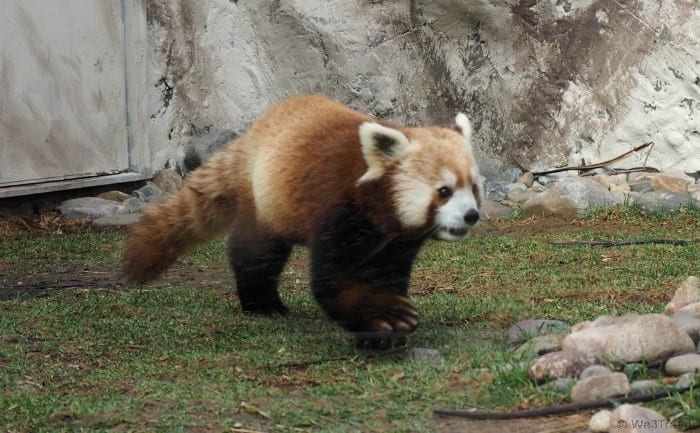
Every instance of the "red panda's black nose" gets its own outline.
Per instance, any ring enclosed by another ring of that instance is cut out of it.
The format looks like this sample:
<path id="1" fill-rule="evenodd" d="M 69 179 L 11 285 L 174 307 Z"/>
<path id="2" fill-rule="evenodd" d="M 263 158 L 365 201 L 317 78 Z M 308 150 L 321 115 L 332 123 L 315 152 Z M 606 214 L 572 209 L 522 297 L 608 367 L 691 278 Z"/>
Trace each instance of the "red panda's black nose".
<path id="1" fill-rule="evenodd" d="M 480 217 L 480 216 L 477 210 L 473 209 L 471 209 L 466 213 L 464 217 L 464 221 L 469 225 L 473 225 L 477 223 Z"/>

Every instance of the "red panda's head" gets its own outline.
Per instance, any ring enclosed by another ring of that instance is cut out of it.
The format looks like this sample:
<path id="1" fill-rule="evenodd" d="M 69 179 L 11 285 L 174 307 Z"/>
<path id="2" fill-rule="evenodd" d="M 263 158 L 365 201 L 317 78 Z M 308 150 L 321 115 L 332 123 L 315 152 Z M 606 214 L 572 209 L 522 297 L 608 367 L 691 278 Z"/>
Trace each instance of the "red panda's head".
<path id="1" fill-rule="evenodd" d="M 358 183 L 380 180 L 384 183 L 388 183 L 396 218 L 405 230 L 433 228 L 435 238 L 447 241 L 456 241 L 464 238 L 479 219 L 479 208 L 483 195 L 483 181 L 472 153 L 470 123 L 466 115 L 460 113 L 455 117 L 456 129 L 452 130 L 436 127 L 404 128 L 397 129 L 372 122 L 365 122 L 360 126 L 359 133 L 364 158 L 368 168 Z"/>

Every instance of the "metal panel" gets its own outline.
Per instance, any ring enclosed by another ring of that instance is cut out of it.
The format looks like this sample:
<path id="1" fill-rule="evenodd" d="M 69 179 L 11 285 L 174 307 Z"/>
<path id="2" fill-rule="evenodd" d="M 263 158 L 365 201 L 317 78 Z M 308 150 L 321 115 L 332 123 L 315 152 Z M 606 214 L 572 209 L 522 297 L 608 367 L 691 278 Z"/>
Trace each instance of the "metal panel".
<path id="1" fill-rule="evenodd" d="M 0 0 L 0 187 L 118 173 L 129 170 L 129 155 L 127 139 L 125 60 L 125 42 L 122 0 L 31 0 Z"/>

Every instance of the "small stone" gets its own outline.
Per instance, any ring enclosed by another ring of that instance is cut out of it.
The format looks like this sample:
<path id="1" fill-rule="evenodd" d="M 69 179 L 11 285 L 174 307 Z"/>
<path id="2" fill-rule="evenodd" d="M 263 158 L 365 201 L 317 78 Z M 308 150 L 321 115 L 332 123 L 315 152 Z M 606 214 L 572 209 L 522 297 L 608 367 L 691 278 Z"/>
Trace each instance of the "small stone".
<path id="1" fill-rule="evenodd" d="M 444 359 L 440 352 L 434 349 L 426 348 L 412 347 L 407 351 L 406 355 L 406 359 L 420 362 L 424 362 L 432 364 L 437 364 L 442 363 Z"/>
<path id="2" fill-rule="evenodd" d="M 608 190 L 612 193 L 622 193 L 629 192 L 631 189 L 628 183 L 624 183 L 620 184 L 611 184 Z"/>
<path id="3" fill-rule="evenodd" d="M 651 183 L 651 179 L 642 179 L 629 183 L 630 191 L 642 193 L 647 193 L 653 191 Z"/>
<path id="4" fill-rule="evenodd" d="M 101 228 L 120 227 L 125 227 L 130 226 L 139 222 L 143 214 L 137 213 L 132 213 L 130 214 L 120 214 L 111 216 L 107 216 L 96 219 L 91 223 L 91 227 L 99 229 Z"/>
<path id="5" fill-rule="evenodd" d="M 115 215 L 120 207 L 120 203 L 95 197 L 86 197 L 82 198 L 78 198 L 65 201 L 57 207 L 63 216 L 68 219 L 95 219 L 110 215 Z"/>
<path id="6" fill-rule="evenodd" d="M 650 213 L 672 212 L 688 205 L 691 197 L 687 194 L 677 194 L 659 191 L 647 192 L 636 197 L 635 202 L 643 211 Z"/>
<path id="7" fill-rule="evenodd" d="M 665 312 L 667 315 L 671 315 L 683 307 L 691 303 L 700 302 L 700 279 L 694 276 L 689 276 L 676 290 L 672 299 L 665 307 Z"/>
<path id="8" fill-rule="evenodd" d="M 162 202 L 164 199 L 163 193 L 160 188 L 153 183 L 149 181 L 147 184 L 133 192 L 134 196 L 147 203 Z"/>
<path id="9" fill-rule="evenodd" d="M 176 192 L 182 187 L 183 181 L 182 177 L 178 173 L 173 170 L 169 169 L 160 169 L 155 175 L 152 180 L 154 184 L 160 188 L 164 194 L 168 195 Z"/>
<path id="10" fill-rule="evenodd" d="M 609 422 L 612 412 L 608 410 L 601 410 L 592 416 L 589 422 L 589 431 L 596 433 L 602 433 L 608 431 Z"/>
<path id="11" fill-rule="evenodd" d="M 524 184 L 520 183 L 512 183 L 505 185 L 506 192 L 508 199 L 512 199 L 513 194 L 522 194 L 526 193 L 527 189 L 527 188 Z"/>
<path id="12" fill-rule="evenodd" d="M 570 393 L 572 388 L 576 383 L 576 379 L 569 377 L 565 377 L 563 378 L 559 378 L 546 383 L 540 387 L 544 389 L 548 389 L 566 394 Z"/>
<path id="13" fill-rule="evenodd" d="M 636 394 L 646 394 L 653 393 L 660 390 L 667 388 L 663 383 L 656 380 L 647 379 L 645 380 L 638 380 L 631 382 L 630 386 L 633 393 Z"/>
<path id="14" fill-rule="evenodd" d="M 613 373 L 608 375 L 594 376 L 581 380 L 572 388 L 570 397 L 572 402 L 575 403 L 601 399 L 627 394 L 631 391 L 630 385 L 627 376 L 623 373 Z"/>
<path id="15" fill-rule="evenodd" d="M 548 334 L 535 337 L 527 341 L 514 351 L 514 355 L 519 358 L 531 358 L 551 352 L 561 350 L 562 341 L 565 334 Z"/>
<path id="16" fill-rule="evenodd" d="M 672 320 L 680 330 L 688 334 L 695 344 L 697 345 L 700 340 L 700 318 L 693 314 L 685 311 L 679 311 L 674 314 L 671 317 Z"/>
<path id="17" fill-rule="evenodd" d="M 540 193 L 546 191 L 546 190 L 545 186 L 536 181 L 535 180 L 530 188 L 530 191 Z"/>
<path id="18" fill-rule="evenodd" d="M 587 367 L 580 373 L 579 378 L 581 380 L 589 378 L 589 377 L 612 374 L 612 371 L 608 368 L 602 365 L 596 365 L 592 365 Z"/>
<path id="19" fill-rule="evenodd" d="M 501 201 L 507 199 L 507 194 L 504 182 L 486 181 L 484 184 L 485 197 L 496 201 Z"/>
<path id="20" fill-rule="evenodd" d="M 601 362 L 607 362 L 619 365 L 634 362 L 645 362 L 650 363 L 661 362 L 670 356 L 695 352 L 695 346 L 691 338 L 679 329 L 669 317 L 661 314 L 648 314 L 642 315 L 631 314 L 615 318 L 607 318 L 605 322 L 611 321 L 616 324 L 601 326 L 593 326 L 566 336 L 562 345 L 564 350 L 575 350 L 585 353 Z M 598 322 L 601 318 L 592 323 Z"/>
<path id="21" fill-rule="evenodd" d="M 110 191 L 101 193 L 97 197 L 102 199 L 107 200 L 118 202 L 122 202 L 131 197 L 132 196 L 121 191 L 113 190 L 115 191 Z"/>
<path id="22" fill-rule="evenodd" d="M 509 343 L 519 343 L 539 335 L 556 334 L 568 333 L 570 330 L 570 326 L 562 321 L 546 319 L 527 319 L 521 321 L 510 327 L 507 331 L 507 339 Z"/>
<path id="23" fill-rule="evenodd" d="M 130 198 L 121 203 L 121 205 L 117 213 L 122 214 L 131 214 L 138 213 L 142 212 L 146 205 L 147 204 L 136 197 L 130 197 Z"/>
<path id="24" fill-rule="evenodd" d="M 608 432 L 613 433 L 675 433 L 676 431 L 666 419 L 659 413 L 650 409 L 641 406 L 625 404 L 615 409 L 612 414 L 609 421 L 609 428 Z"/>
<path id="25" fill-rule="evenodd" d="M 583 369 L 594 363 L 595 359 L 588 355 L 579 351 L 565 350 L 545 354 L 533 361 L 528 369 L 528 376 L 535 382 L 540 383 L 548 379 L 552 379 L 568 377 L 577 377 Z"/>
<path id="26" fill-rule="evenodd" d="M 545 192 L 527 201 L 523 206 L 523 211 L 525 215 L 548 216 L 577 216 L 590 209 L 614 205 L 620 202 L 609 191 L 593 179 L 568 177 L 561 179 Z"/>
<path id="27" fill-rule="evenodd" d="M 688 190 L 690 185 L 695 183 L 695 179 L 683 173 L 677 172 L 662 172 L 664 173 L 659 173 L 652 179 L 651 184 L 654 191 L 658 191 L 667 192 L 675 194 L 688 194 Z"/>
<path id="28" fill-rule="evenodd" d="M 694 302 L 684 306 L 677 310 L 677 313 L 683 313 L 696 317 L 700 317 L 700 302 Z"/>
<path id="29" fill-rule="evenodd" d="M 504 205 L 496 201 L 489 199 L 484 199 L 482 205 L 480 209 L 483 219 L 490 220 L 488 219 L 505 218 L 512 217 L 515 211 L 513 208 Z"/>
<path id="30" fill-rule="evenodd" d="M 679 375 L 687 373 L 696 373 L 700 372 L 700 354 L 694 353 L 690 353 L 672 357 L 667 360 L 664 366 L 664 369 L 667 374 L 674 375 Z"/>
<path id="31" fill-rule="evenodd" d="M 534 175 L 530 172 L 526 172 L 518 178 L 518 182 L 524 185 L 528 188 L 532 187 L 534 180 Z"/>
<path id="32" fill-rule="evenodd" d="M 696 373 L 685 373 L 679 377 L 677 381 L 674 386 L 677 391 L 682 391 L 686 390 L 695 385 L 696 379 Z"/>

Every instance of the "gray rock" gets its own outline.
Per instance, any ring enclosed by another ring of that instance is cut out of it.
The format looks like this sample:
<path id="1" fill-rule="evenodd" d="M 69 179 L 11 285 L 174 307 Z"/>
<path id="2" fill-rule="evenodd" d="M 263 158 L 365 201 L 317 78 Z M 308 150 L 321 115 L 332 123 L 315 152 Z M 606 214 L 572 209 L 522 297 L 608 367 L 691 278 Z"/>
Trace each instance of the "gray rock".
<path id="1" fill-rule="evenodd" d="M 500 203 L 490 199 L 484 199 L 480 209 L 481 216 L 486 220 L 500 218 L 505 218 L 512 217 L 515 211 L 513 208 L 504 205 Z"/>
<path id="2" fill-rule="evenodd" d="M 68 219 L 95 219 L 116 214 L 120 207 L 120 203 L 95 197 L 86 197 L 68 200 L 61 203 L 57 208 L 64 217 Z"/>
<path id="3" fill-rule="evenodd" d="M 642 362 L 653 363 L 662 361 L 673 355 L 695 352 L 695 346 L 691 338 L 685 333 L 679 330 L 668 316 L 659 314 L 631 315 L 623 316 L 626 320 L 618 320 L 617 324 L 602 326 L 594 326 L 570 334 L 565 337 L 563 343 L 563 350 L 576 350 L 587 354 L 602 362 L 608 362 L 618 365 L 634 362 Z"/>
<path id="4" fill-rule="evenodd" d="M 651 179 L 638 179 L 640 180 L 633 181 L 629 183 L 630 191 L 641 193 L 647 193 L 653 191 L 651 183 Z"/>
<path id="5" fill-rule="evenodd" d="M 178 173 L 173 170 L 169 169 L 160 169 L 155 175 L 152 180 L 153 183 L 160 188 L 161 191 L 166 195 L 172 194 L 178 191 L 182 187 L 183 181 L 182 177 Z"/>
<path id="6" fill-rule="evenodd" d="M 514 183 L 510 183 L 505 185 L 505 188 L 507 196 L 509 200 L 514 192 L 520 193 L 524 193 L 527 191 L 527 187 L 523 184 L 518 182 Z"/>
<path id="7" fill-rule="evenodd" d="M 522 208 L 525 215 L 560 216 L 577 216 L 590 209 L 614 205 L 622 203 L 598 182 L 588 178 L 571 178 L 562 179 L 554 184 L 543 193 L 527 201 Z"/>
<path id="8" fill-rule="evenodd" d="M 689 204 L 691 198 L 686 194 L 676 194 L 665 192 L 653 191 L 639 195 L 635 200 L 635 203 L 643 210 L 650 213 L 659 213 L 671 211 L 675 211 Z"/>
<path id="9" fill-rule="evenodd" d="M 654 191 L 661 191 L 676 194 L 688 194 L 690 185 L 695 184 L 695 179 L 683 173 L 677 172 L 662 172 L 656 174 L 653 178 L 651 184 Z"/>
<path id="10" fill-rule="evenodd" d="M 667 360 L 664 366 L 664 369 L 667 374 L 674 375 L 679 375 L 687 373 L 700 373 L 700 354 L 694 353 L 690 353 L 672 357 Z"/>
<path id="11" fill-rule="evenodd" d="M 582 370 L 595 362 L 594 358 L 582 352 L 570 350 L 563 350 L 565 351 L 550 352 L 534 360 L 530 365 L 528 369 L 528 376 L 535 382 L 540 383 L 546 380 L 560 378 L 569 377 L 573 378 L 578 376 Z"/>
<path id="12" fill-rule="evenodd" d="M 506 183 L 502 182 L 494 181 L 484 181 L 484 187 L 485 197 L 497 201 L 501 201 L 507 199 L 507 192 L 505 187 Z"/>
<path id="13" fill-rule="evenodd" d="M 695 302 L 686 305 L 677 310 L 677 313 L 682 313 L 688 315 L 690 315 L 696 317 L 700 317 L 700 302 Z"/>
<path id="14" fill-rule="evenodd" d="M 609 421 L 609 433 L 675 433 L 676 431 L 666 419 L 659 413 L 650 409 L 635 405 L 625 404 L 615 409 L 612 414 Z"/>
<path id="15" fill-rule="evenodd" d="M 109 216 L 102 217 L 95 220 L 91 223 L 91 227 L 99 229 L 102 228 L 121 227 L 125 227 L 130 226 L 139 222 L 143 214 L 137 213 L 132 213 L 130 214 L 120 214 Z"/>
<path id="16" fill-rule="evenodd" d="M 657 380 L 645 379 L 647 380 L 638 380 L 631 382 L 630 386 L 633 394 L 646 394 L 655 392 L 666 388 L 666 385 L 661 382 Z"/>
<path id="17" fill-rule="evenodd" d="M 609 421 L 611 417 L 612 412 L 608 410 L 601 410 L 592 416 L 589 422 L 589 430 L 594 433 L 599 433 L 608 432 Z"/>
<path id="18" fill-rule="evenodd" d="M 515 350 L 514 355 L 519 358 L 524 358 L 528 359 L 551 352 L 557 351 L 561 350 L 562 342 L 565 334 L 548 334 L 535 337 L 527 341 Z"/>
<path id="19" fill-rule="evenodd" d="M 696 373 L 685 373 L 680 376 L 674 386 L 676 390 L 681 391 L 688 389 L 696 384 L 697 377 Z"/>
<path id="20" fill-rule="evenodd" d="M 229 143 L 236 138 L 238 134 L 234 131 L 230 130 L 220 130 L 201 136 L 192 139 L 192 142 L 189 144 L 185 153 L 184 163 L 186 171 L 191 171 L 195 169 L 210 157 L 216 151 Z"/>
<path id="21" fill-rule="evenodd" d="M 532 187 L 534 182 L 534 175 L 530 172 L 526 172 L 517 179 L 517 182 L 523 184 L 528 188 Z"/>
<path id="22" fill-rule="evenodd" d="M 121 191 L 114 190 L 112 191 L 104 192 L 98 195 L 97 197 L 102 199 L 114 201 L 118 202 L 122 202 L 132 196 Z"/>
<path id="23" fill-rule="evenodd" d="M 672 320 L 680 330 L 688 334 L 696 345 L 697 345 L 700 340 L 700 318 L 693 314 L 685 311 L 679 311 L 674 314 L 671 317 Z"/>
<path id="24" fill-rule="evenodd" d="M 434 364 L 442 363 L 444 359 L 440 352 L 434 349 L 413 347 L 407 351 L 406 355 L 406 359 Z"/>
<path id="25" fill-rule="evenodd" d="M 117 213 L 122 214 L 129 214 L 138 213 L 142 212 L 146 205 L 147 204 L 136 197 L 130 197 L 130 198 L 121 203 L 121 205 Z"/>
<path id="26" fill-rule="evenodd" d="M 547 389 L 566 394 L 570 393 L 572 388 L 576 383 L 576 379 L 569 377 L 565 377 L 561 378 L 558 378 L 544 384 L 540 388 L 547 390 Z"/>
<path id="27" fill-rule="evenodd" d="M 671 315 L 683 307 L 691 303 L 700 302 L 700 279 L 694 276 L 689 276 L 676 290 L 672 299 L 665 307 L 665 312 L 667 315 Z"/>
<path id="28" fill-rule="evenodd" d="M 595 364 L 585 368 L 580 374 L 578 378 L 582 380 L 590 377 L 604 375 L 608 375 L 614 373 L 610 369 L 602 365 Z"/>
<path id="29" fill-rule="evenodd" d="M 138 198 L 142 201 L 148 203 L 160 202 L 164 200 L 163 192 L 159 187 L 152 182 L 148 181 L 147 184 L 133 192 L 133 195 Z"/>
<path id="30" fill-rule="evenodd" d="M 627 394 L 631 391 L 630 385 L 627 376 L 622 373 L 614 373 L 606 375 L 600 375 L 594 376 L 578 381 L 571 391 L 570 397 L 572 402 L 575 403 L 601 399 Z"/>
<path id="31" fill-rule="evenodd" d="M 507 331 L 507 339 L 509 343 L 518 343 L 539 335 L 555 334 L 568 333 L 570 329 L 569 325 L 559 320 L 541 319 L 527 319 L 521 321 L 510 327 Z"/>

